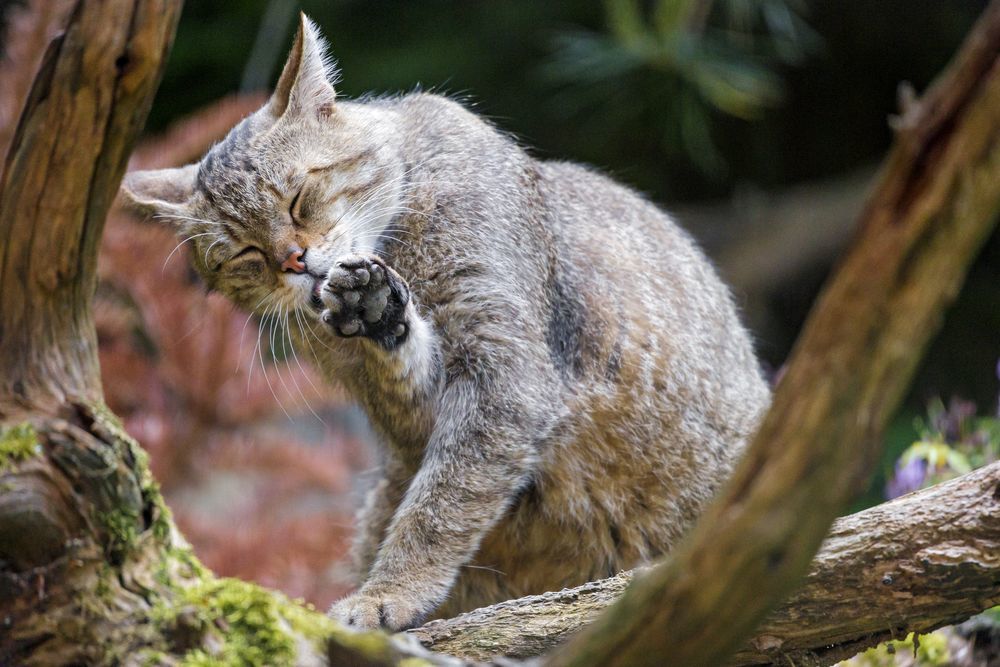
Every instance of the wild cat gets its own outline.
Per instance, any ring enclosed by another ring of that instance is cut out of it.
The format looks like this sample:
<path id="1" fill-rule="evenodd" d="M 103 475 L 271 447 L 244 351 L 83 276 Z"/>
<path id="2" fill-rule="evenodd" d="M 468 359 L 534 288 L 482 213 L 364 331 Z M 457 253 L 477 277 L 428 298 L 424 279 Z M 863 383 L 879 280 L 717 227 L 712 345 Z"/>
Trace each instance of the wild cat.
<path id="1" fill-rule="evenodd" d="M 381 479 L 369 493 L 360 514 L 354 555 L 361 588 L 332 607 L 331 615 L 357 627 L 400 629 L 505 599 L 571 586 L 617 573 L 669 551 L 730 471 L 769 401 L 769 391 L 730 295 L 694 242 L 662 210 L 629 189 L 583 166 L 534 159 L 512 139 L 452 100 L 422 93 L 355 101 L 337 99 L 323 40 L 304 15 L 288 60 L 269 102 L 239 124 L 196 165 L 130 174 L 123 191 L 136 208 L 170 222 L 194 244 L 192 260 L 207 284 L 249 311 L 274 313 L 285 322 L 298 351 L 307 353 L 329 381 L 342 383 L 366 412 L 382 443 Z"/>

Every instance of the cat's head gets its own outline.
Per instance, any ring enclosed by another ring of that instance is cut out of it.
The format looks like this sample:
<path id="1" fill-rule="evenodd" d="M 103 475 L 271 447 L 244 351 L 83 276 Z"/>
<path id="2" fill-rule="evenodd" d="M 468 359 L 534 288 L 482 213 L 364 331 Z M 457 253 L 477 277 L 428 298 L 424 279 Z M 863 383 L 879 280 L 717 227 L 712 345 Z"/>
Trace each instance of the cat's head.
<path id="1" fill-rule="evenodd" d="M 121 190 L 128 205 L 154 219 L 171 225 L 193 246 L 192 261 L 207 283 L 244 308 L 261 313 L 299 309 L 315 313 L 320 282 L 338 258 L 352 253 L 371 254 L 401 209 L 405 173 L 393 124 L 385 118 L 389 111 L 356 107 L 338 101 L 332 83 L 333 71 L 321 36 L 313 23 L 303 14 L 295 41 L 272 97 L 263 107 L 236 126 L 197 163 L 180 168 L 133 172 L 126 177 Z"/>

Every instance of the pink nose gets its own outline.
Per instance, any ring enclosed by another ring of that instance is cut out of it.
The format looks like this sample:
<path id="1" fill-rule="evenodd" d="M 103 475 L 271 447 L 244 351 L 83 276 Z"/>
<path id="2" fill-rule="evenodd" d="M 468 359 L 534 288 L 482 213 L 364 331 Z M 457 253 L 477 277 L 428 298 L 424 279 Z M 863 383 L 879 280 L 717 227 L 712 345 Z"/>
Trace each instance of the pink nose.
<path id="1" fill-rule="evenodd" d="M 306 266 L 302 259 L 306 252 L 294 245 L 290 250 L 286 258 L 282 263 L 280 267 L 282 271 L 286 272 L 291 271 L 295 273 L 302 273 L 306 271 Z"/>

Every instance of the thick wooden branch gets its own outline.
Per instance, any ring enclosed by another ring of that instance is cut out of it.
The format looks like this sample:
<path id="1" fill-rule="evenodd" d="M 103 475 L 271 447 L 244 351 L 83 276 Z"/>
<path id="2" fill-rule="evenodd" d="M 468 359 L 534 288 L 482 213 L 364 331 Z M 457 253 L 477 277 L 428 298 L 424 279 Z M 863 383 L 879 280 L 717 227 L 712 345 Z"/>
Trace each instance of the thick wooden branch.
<path id="1" fill-rule="evenodd" d="M 728 661 L 729 665 L 782 664 L 829 664 L 844 657 L 839 649 L 846 647 L 849 655 L 891 637 L 903 636 L 910 631 L 923 632 L 967 618 L 1000 602 L 1000 462 L 957 479 L 837 520 L 813 563 L 802 588 L 771 614 L 751 640 Z M 445 620 L 434 621 L 411 631 L 427 649 L 475 660 L 487 660 L 497 655 L 525 658 L 541 655 L 569 638 L 613 603 L 633 579 L 630 571 L 616 577 L 557 592 L 505 602 Z"/>
<path id="2" fill-rule="evenodd" d="M 105 219 L 132 148 L 158 85 L 180 12 L 179 0 L 119 0 L 99 3 L 76 2 L 64 31 L 51 41 L 36 76 L 7 154 L 0 186 L 0 238 L 4 239 L 0 262 L 0 283 L 3 287 L 0 316 L 0 418 L 30 409 L 57 413 L 68 399 L 99 400 L 101 395 L 94 329 L 89 305 L 96 286 L 96 252 Z"/>
<path id="3" fill-rule="evenodd" d="M 963 281 L 968 267 L 995 224 L 1000 202 L 1000 0 L 992 2 L 945 73 L 897 125 L 897 141 L 862 214 L 854 244 L 819 299 L 794 350 L 787 371 L 775 391 L 773 404 L 733 478 L 668 561 L 639 576 L 609 611 L 545 663 L 565 667 L 662 664 L 665 655 L 676 665 L 720 665 L 742 645 L 773 608 L 799 585 L 831 524 L 873 465 L 883 427 L 896 408 L 926 346 Z"/>

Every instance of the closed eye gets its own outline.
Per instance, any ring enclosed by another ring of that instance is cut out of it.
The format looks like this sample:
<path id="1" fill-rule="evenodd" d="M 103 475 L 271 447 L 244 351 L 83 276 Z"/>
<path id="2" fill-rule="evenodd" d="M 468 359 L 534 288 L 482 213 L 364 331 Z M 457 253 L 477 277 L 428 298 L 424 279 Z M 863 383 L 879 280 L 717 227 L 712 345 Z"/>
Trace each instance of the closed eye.
<path id="1" fill-rule="evenodd" d="M 263 251 L 255 246 L 247 246 L 235 255 L 231 257 L 229 261 L 251 256 L 256 253 L 258 255 L 263 256 Z"/>
<path id="2" fill-rule="evenodd" d="M 289 206 L 289 214 L 294 224 L 299 224 L 300 218 L 300 212 L 298 208 L 303 188 L 299 188 L 301 189 L 296 193 Z"/>

